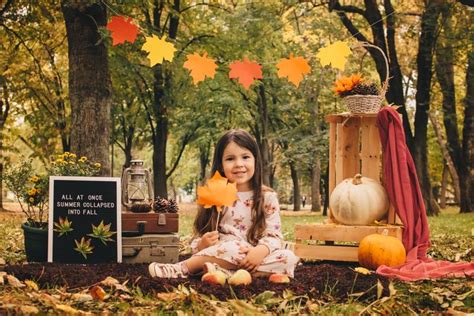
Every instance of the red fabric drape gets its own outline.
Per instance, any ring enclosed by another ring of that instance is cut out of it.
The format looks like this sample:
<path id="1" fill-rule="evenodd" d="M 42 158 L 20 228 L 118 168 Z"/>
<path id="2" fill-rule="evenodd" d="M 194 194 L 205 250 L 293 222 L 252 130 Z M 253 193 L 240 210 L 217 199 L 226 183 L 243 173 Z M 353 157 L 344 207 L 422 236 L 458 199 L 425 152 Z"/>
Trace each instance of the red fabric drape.
<path id="1" fill-rule="evenodd" d="M 426 257 L 426 253 L 431 244 L 429 238 L 429 228 L 427 220 L 426 211 L 418 181 L 414 162 L 405 142 L 405 136 L 401 119 L 395 109 L 391 107 L 383 107 L 377 115 L 377 124 L 384 154 L 384 184 L 390 200 L 394 207 L 404 226 L 403 243 L 407 252 L 407 263 L 394 267 L 381 266 L 377 269 L 377 273 L 391 277 L 396 277 L 403 280 L 414 280 L 447 276 L 462 276 L 474 274 L 474 263 L 453 263 L 445 261 L 435 261 Z"/>

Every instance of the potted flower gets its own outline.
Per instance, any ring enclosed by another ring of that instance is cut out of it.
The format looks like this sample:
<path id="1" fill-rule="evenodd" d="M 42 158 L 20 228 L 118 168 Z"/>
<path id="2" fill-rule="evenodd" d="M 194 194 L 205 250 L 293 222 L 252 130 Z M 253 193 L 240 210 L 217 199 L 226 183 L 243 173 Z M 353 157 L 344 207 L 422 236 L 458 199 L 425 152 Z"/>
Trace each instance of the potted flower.
<path id="1" fill-rule="evenodd" d="M 4 175 L 4 180 L 7 187 L 15 196 L 27 220 L 21 225 L 24 232 L 26 257 L 28 262 L 43 262 L 47 260 L 48 228 L 47 222 L 48 214 L 48 206 L 49 176 L 93 176 L 99 173 L 101 165 L 98 163 L 92 163 L 85 157 L 78 158 L 74 153 L 66 152 L 63 154 L 52 157 L 51 166 L 48 167 L 45 174 L 38 174 L 32 166 L 32 161 L 27 159 L 23 159 L 17 164 L 6 168 Z"/>
<path id="2" fill-rule="evenodd" d="M 359 74 L 355 74 L 348 77 L 340 77 L 335 81 L 333 90 L 341 97 L 351 113 L 377 113 L 380 109 L 385 93 L 385 89 L 379 89 L 376 84 L 367 81 Z"/>

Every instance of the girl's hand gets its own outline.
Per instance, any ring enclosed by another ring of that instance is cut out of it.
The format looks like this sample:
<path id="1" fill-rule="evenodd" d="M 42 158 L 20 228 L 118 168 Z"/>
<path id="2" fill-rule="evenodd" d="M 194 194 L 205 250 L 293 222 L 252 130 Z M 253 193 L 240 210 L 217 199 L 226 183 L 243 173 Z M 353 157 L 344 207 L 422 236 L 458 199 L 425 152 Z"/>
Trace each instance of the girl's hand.
<path id="1" fill-rule="evenodd" d="M 219 235 L 218 231 L 212 231 L 206 233 L 202 236 L 200 241 L 198 244 L 198 250 L 200 251 L 213 245 L 217 243 L 219 239 Z"/>
<path id="2" fill-rule="evenodd" d="M 265 257 L 269 254 L 269 250 L 266 246 L 260 245 L 259 246 L 247 248 L 243 248 L 239 251 L 242 253 L 247 253 L 246 257 L 242 260 L 241 260 L 238 267 L 244 269 L 252 273 L 255 272 L 262 262 Z"/>

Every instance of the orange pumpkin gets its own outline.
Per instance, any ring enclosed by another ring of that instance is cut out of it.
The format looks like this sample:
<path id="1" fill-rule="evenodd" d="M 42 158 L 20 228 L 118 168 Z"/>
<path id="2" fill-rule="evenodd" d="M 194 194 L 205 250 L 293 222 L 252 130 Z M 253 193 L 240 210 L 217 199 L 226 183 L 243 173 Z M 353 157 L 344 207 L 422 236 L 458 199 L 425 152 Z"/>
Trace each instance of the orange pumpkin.
<path id="1" fill-rule="evenodd" d="M 387 235 L 388 231 L 384 230 L 382 234 L 372 234 L 365 237 L 360 242 L 358 250 L 358 261 L 361 266 L 369 269 L 376 270 L 380 265 L 393 266 L 405 263 L 406 259 L 406 251 L 401 241 L 395 237 L 389 236 Z"/>

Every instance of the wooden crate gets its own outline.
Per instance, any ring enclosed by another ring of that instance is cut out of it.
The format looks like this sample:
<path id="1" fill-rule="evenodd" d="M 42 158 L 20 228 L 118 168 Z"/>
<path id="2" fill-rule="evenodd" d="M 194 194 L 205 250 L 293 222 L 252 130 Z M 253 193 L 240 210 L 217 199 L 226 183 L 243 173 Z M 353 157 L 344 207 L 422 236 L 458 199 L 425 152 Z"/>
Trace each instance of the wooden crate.
<path id="1" fill-rule="evenodd" d="M 347 178 L 351 178 L 358 173 L 375 180 L 381 182 L 383 176 L 382 167 L 382 153 L 380 140 L 376 122 L 376 114 L 364 114 L 356 115 L 348 114 L 333 114 L 326 117 L 329 127 L 330 138 L 329 145 L 329 197 L 338 183 Z M 381 226 L 356 226 L 329 224 L 307 224 L 295 226 L 295 254 L 306 260 L 358 261 L 357 256 L 358 242 L 367 235 L 375 233 L 382 233 L 384 229 L 388 229 L 388 234 L 401 239 L 403 228 L 395 225 L 400 223 L 392 206 L 391 205 L 386 219 L 387 225 Z M 330 221 L 334 218 L 329 210 L 328 214 Z"/>

